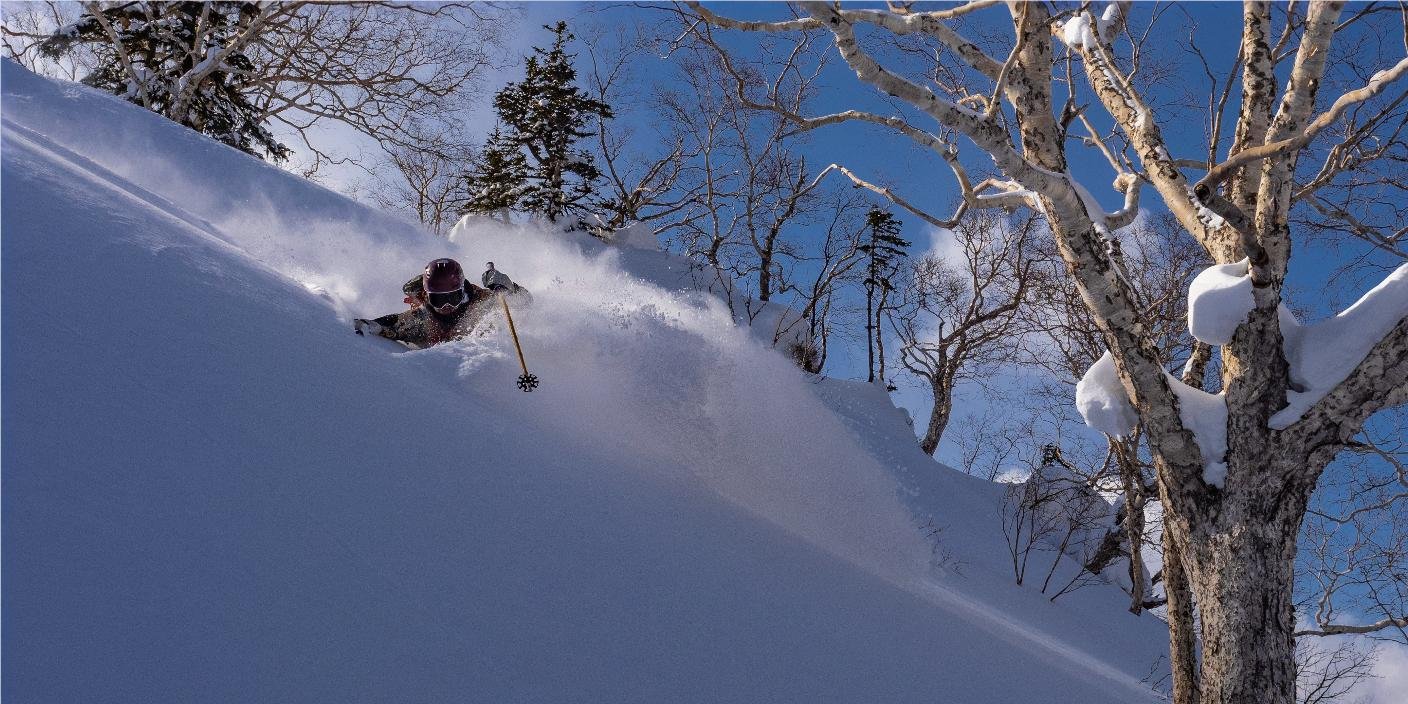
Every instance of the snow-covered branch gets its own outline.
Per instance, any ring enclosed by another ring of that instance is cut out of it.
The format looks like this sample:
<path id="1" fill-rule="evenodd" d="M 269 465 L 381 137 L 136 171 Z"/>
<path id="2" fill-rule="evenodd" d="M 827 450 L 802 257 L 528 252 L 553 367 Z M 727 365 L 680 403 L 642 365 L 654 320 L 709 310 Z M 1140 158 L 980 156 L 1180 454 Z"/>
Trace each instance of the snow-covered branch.
<path id="1" fill-rule="evenodd" d="M 1289 315 L 1283 314 L 1290 373 L 1298 388 L 1288 392 L 1287 405 L 1270 419 L 1270 426 L 1306 443 L 1313 457 L 1321 456 L 1326 462 L 1344 447 L 1370 416 L 1382 409 L 1408 403 L 1408 264 L 1404 264 L 1350 307 L 1334 317 L 1310 327 L 1299 327 Z"/>
<path id="2" fill-rule="evenodd" d="M 1120 210 L 1107 214 L 1104 219 L 1104 226 L 1112 232 L 1123 228 L 1132 223 L 1139 213 L 1140 196 L 1143 180 L 1135 174 L 1125 172 L 1116 178 L 1115 188 L 1123 192 L 1125 197 L 1124 204 Z"/>
<path id="3" fill-rule="evenodd" d="M 1314 430 L 1324 429 L 1343 438 L 1358 429 L 1369 416 L 1381 409 L 1408 403 L 1408 317 L 1403 317 L 1380 339 L 1369 350 L 1347 376 L 1305 410 L 1303 419 L 1297 414 L 1305 405 L 1305 396 L 1314 396 L 1314 386 L 1304 392 L 1292 392 L 1296 397 L 1289 406 L 1272 418 L 1272 427 L 1285 429 L 1293 436 L 1299 429 Z M 1344 344 L 1348 351 L 1353 349 L 1355 340 L 1342 340 L 1330 344 Z"/>

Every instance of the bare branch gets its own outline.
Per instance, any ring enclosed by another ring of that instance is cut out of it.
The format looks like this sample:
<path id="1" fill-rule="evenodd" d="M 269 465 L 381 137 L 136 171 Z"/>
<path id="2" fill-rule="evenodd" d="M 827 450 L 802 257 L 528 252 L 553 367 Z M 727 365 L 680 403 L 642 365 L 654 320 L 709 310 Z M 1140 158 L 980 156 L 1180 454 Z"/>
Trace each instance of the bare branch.
<path id="1" fill-rule="evenodd" d="M 1338 624 L 1320 624 L 1314 629 L 1298 630 L 1293 634 L 1297 637 L 1306 636 L 1328 636 L 1350 634 L 1365 634 L 1392 628 L 1408 628 L 1408 616 L 1403 617 L 1390 617 L 1370 624 L 1360 625 Z"/>
<path id="2" fill-rule="evenodd" d="M 891 202 L 932 225 L 939 228 L 952 228 L 956 223 L 958 219 L 942 220 L 933 216 L 914 206 L 888 188 L 876 185 L 861 178 L 846 167 L 832 163 L 816 176 L 817 181 L 833 171 L 839 172 L 849 178 L 856 187 L 864 188 L 882 196 Z"/>
<path id="3" fill-rule="evenodd" d="M 1241 151 L 1209 170 L 1208 174 L 1198 182 L 1197 188 L 1214 188 L 1234 171 L 1253 162 L 1298 151 L 1308 145 L 1322 130 L 1335 122 L 1350 106 L 1370 99 L 1380 94 L 1387 86 L 1408 74 L 1408 57 L 1391 68 L 1377 73 L 1367 85 L 1359 89 L 1346 93 L 1336 100 L 1329 110 L 1319 116 L 1297 135 Z"/>

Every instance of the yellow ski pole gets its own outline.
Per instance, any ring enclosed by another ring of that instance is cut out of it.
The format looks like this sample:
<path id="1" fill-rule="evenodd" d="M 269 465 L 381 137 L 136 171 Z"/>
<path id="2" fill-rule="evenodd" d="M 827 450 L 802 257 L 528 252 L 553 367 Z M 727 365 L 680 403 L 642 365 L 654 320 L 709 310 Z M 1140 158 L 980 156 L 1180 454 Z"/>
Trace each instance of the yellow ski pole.
<path id="1" fill-rule="evenodd" d="M 517 387 L 526 392 L 530 392 L 539 385 L 539 379 L 528 371 L 511 313 L 505 296 L 500 292 L 498 296 L 505 315 L 523 373 L 517 380 Z"/>

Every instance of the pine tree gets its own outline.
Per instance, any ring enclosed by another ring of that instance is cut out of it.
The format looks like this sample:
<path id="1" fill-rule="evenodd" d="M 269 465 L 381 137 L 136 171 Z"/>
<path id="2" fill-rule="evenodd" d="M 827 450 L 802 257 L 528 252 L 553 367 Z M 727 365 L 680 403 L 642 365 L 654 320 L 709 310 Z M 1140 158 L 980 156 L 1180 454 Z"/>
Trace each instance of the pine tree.
<path id="1" fill-rule="evenodd" d="M 585 94 L 575 83 L 576 73 L 565 47 L 574 38 L 563 21 L 549 28 L 555 36 L 551 49 L 534 48 L 535 55 L 526 59 L 524 81 L 510 84 L 495 96 L 495 106 L 500 119 L 509 131 L 509 138 L 521 148 L 530 160 L 525 165 L 522 192 L 517 205 L 522 210 L 556 222 L 568 215 L 580 214 L 588 208 L 593 182 L 601 175 L 588 152 L 572 148 L 578 139 L 596 134 L 586 129 L 595 116 L 613 117 L 610 106 Z"/>
<path id="2" fill-rule="evenodd" d="M 868 241 L 858 248 L 867 255 L 867 276 L 863 283 L 866 291 L 867 317 L 868 382 L 874 382 L 876 375 L 876 362 L 878 350 L 880 378 L 884 378 L 884 358 L 883 337 L 880 323 L 890 294 L 894 289 L 891 279 L 897 270 L 899 258 L 908 256 L 905 249 L 913 244 L 899 237 L 902 223 L 889 212 L 873 207 L 867 215 Z M 875 305 L 877 292 L 879 296 L 879 306 Z"/>
<path id="3" fill-rule="evenodd" d="M 245 93 L 243 78 L 253 72 L 252 62 L 242 51 L 221 51 L 235 42 L 259 11 L 257 2 L 135 2 L 110 5 L 101 10 L 101 17 L 86 10 L 73 25 L 59 29 L 42 44 L 42 52 L 57 59 L 77 42 L 95 45 L 100 61 L 96 71 L 82 79 L 84 83 L 120 96 L 240 150 L 281 162 L 292 153 L 265 128 L 258 110 Z M 120 53 L 110 41 L 108 28 L 116 35 Z M 212 68 L 209 63 L 219 56 L 219 63 Z"/>
<path id="4" fill-rule="evenodd" d="M 507 221 L 509 212 L 516 206 L 524 194 L 528 174 L 527 161 L 518 142 L 496 125 L 494 130 L 480 155 L 465 178 L 466 197 L 464 211 L 498 216 Z"/>

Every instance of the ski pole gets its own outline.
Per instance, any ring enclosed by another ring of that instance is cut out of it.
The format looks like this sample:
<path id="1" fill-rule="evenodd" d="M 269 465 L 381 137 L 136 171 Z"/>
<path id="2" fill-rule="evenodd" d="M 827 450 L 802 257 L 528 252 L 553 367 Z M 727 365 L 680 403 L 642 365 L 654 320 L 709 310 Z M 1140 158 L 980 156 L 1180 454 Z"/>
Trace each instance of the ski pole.
<path id="1" fill-rule="evenodd" d="M 530 392 L 539 385 L 539 379 L 528 371 L 511 313 L 505 297 L 501 292 L 498 296 L 503 308 L 505 315 L 523 373 L 517 380 L 517 387 L 526 392 Z"/>

